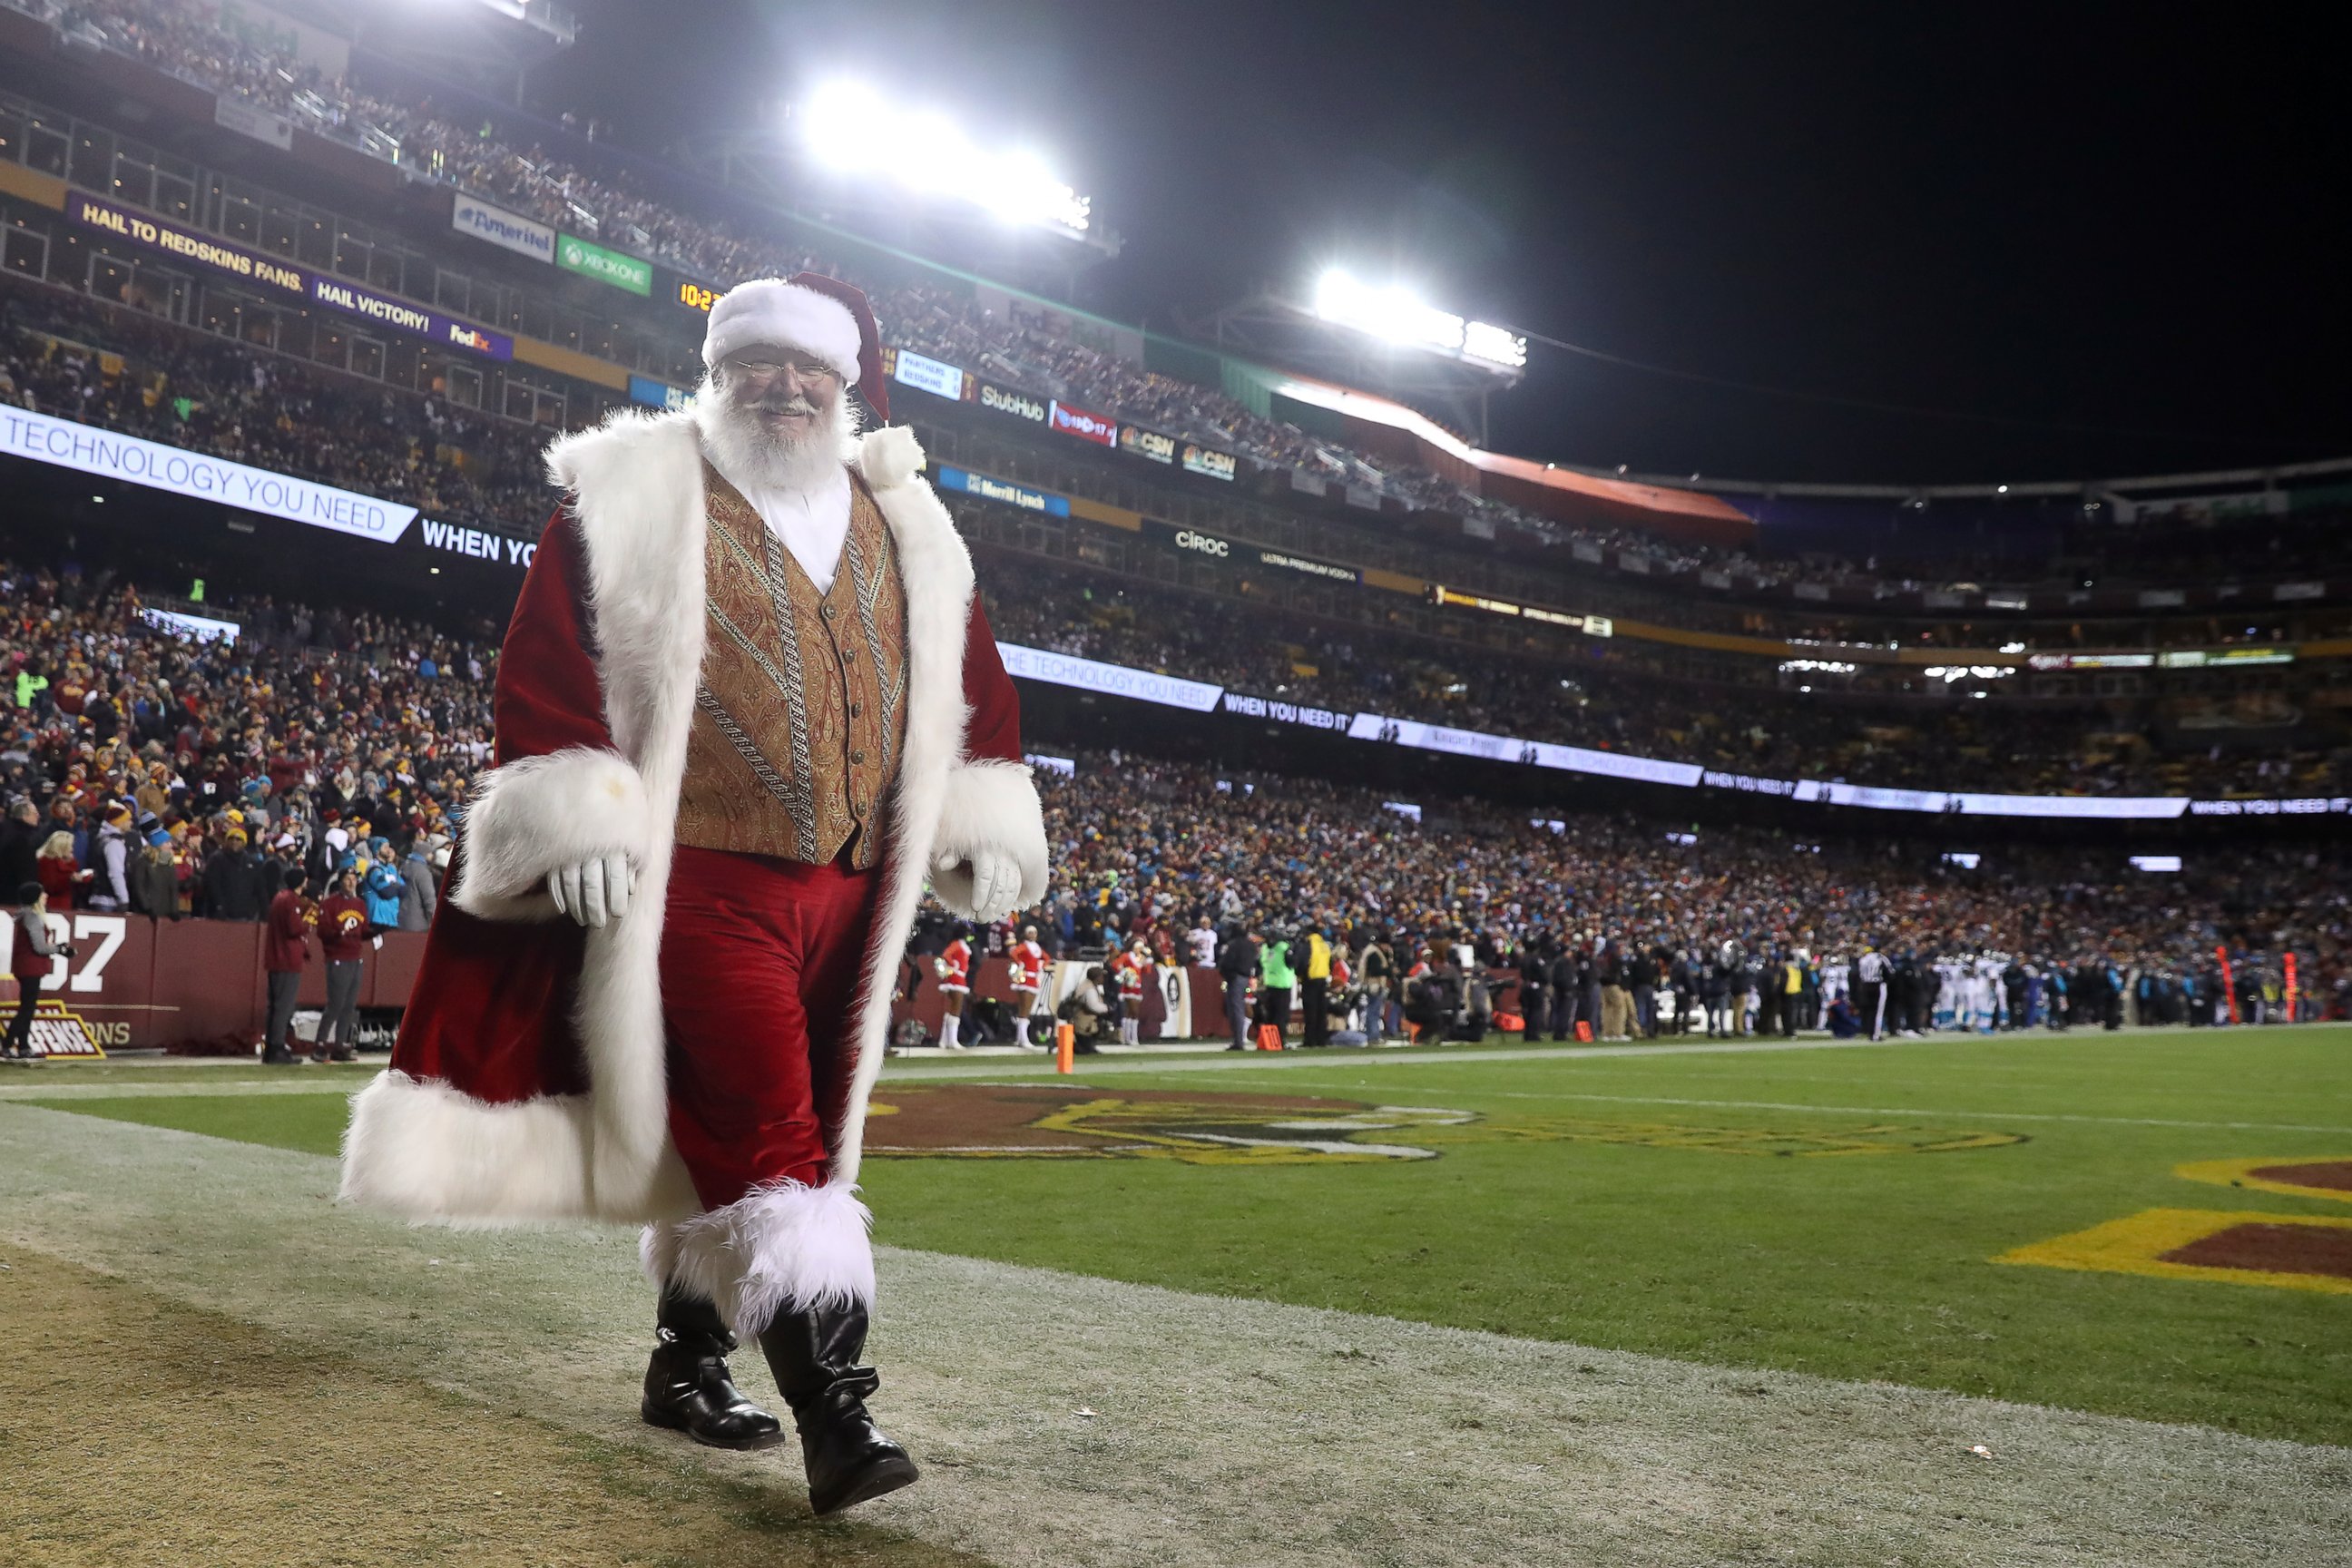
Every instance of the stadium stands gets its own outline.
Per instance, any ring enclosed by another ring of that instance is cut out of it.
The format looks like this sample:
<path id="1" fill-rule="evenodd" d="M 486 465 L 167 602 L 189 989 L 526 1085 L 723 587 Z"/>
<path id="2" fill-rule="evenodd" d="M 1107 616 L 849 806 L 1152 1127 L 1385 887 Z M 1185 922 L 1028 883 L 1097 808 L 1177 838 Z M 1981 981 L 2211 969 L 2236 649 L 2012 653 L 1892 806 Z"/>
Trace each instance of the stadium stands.
<path id="1" fill-rule="evenodd" d="M 989 418 L 959 400 L 908 395 L 900 410 L 942 454 L 1036 494 L 1034 511 L 969 482 L 947 496 L 973 544 L 998 636 L 1024 649 L 1209 686 L 1239 699 L 1437 728 L 1458 753 L 1508 760 L 1522 744 L 1577 748 L 1739 787 L 1806 779 L 1885 791 L 1953 792 L 2342 812 L 2351 783 L 2352 621 L 2326 504 L 2259 510 L 2221 527 L 2200 508 L 2152 509 L 2131 531 L 2068 500 L 2042 502 L 2030 550 L 2000 537 L 1953 546 L 1921 517 L 1885 563 L 1844 554 L 1830 504 L 1758 500 L 1745 547 L 1663 536 L 1598 511 L 1575 521 L 1515 506 L 1407 458 L 1268 416 L 1219 386 L 1163 373 L 947 281 L 866 276 L 892 347 L 1243 458 L 1242 484 L 1209 484 Z M 1799 816 L 1670 843 L 1657 823 L 1580 816 L 1566 833 L 1455 794 L 1426 799 L 1417 826 L 1370 791 L 1299 774 L 1239 775 L 1173 743 L 1151 758 L 1086 751 L 1050 802 L 1064 855 L 1041 917 L 1080 944 L 1109 912 L 1288 922 L 1321 917 L 1431 940 L 1465 929 L 1499 950 L 1545 933 L 1700 951 L 1725 941 L 1849 951 L 1860 941 L 2188 973 L 2217 947 L 2302 954 L 2308 977 L 2342 976 L 2346 917 L 2336 855 L 2251 842 L 2160 884 L 2122 871 L 2118 843 L 2021 851 L 1962 874 L 1916 835 L 1892 850 Z M 221 572 L 205 605 L 167 603 L 160 572 L 115 577 L 95 552 L 16 518 L 2 545 L 26 564 L 0 568 L 0 795 L 25 798 L 89 869 L 119 803 L 173 867 L 169 914 L 240 915 L 210 872 L 268 848 L 317 868 L 331 826 L 362 816 L 395 853 L 461 824 L 467 782 L 488 752 L 497 627 L 446 609 L 394 618 L 397 592 L 276 604 Z M 519 542 L 535 537 L 551 502 L 538 456 L 551 428 L 600 417 L 639 368 L 683 380 L 695 318 L 641 310 L 643 354 L 598 360 L 583 339 L 505 367 L 499 394 L 463 393 L 440 362 L 412 353 L 402 375 L 243 330 L 227 289 L 193 299 L 121 281 L 47 238 L 0 270 L 0 403 L 342 488 Z M 220 31 L 176 0 L 0 1 L 79 41 L 257 105 L 436 186 L 575 230 L 716 286 L 765 272 L 860 270 L 773 233 L 688 177 L 661 194 L 585 142 L 534 143 L 431 100 L 394 101 Z M 0 162 L 77 185 L 108 184 L 0 126 Z M 404 235 L 440 280 L 496 269 L 446 232 Z M 188 643 L 142 613 L 156 608 L 236 619 L 236 643 Z M 494 613 L 518 580 L 512 553 L 455 598 Z M 1185 554 L 1167 517 L 1217 530 L 1218 561 Z M 1066 719 L 1032 740 L 1056 752 L 1094 735 Z M 394 289 L 339 253 L 310 266 Z M 1250 731 L 1237 721 L 1209 754 L 1245 755 Z"/>
<path id="2" fill-rule="evenodd" d="M 2189 734 L 2155 710 L 2116 716 L 2079 703 L 2044 710 L 1970 711 L 1948 698 L 1896 700 L 1919 688 L 1942 689 L 1912 667 L 1888 667 L 1879 702 L 1827 706 L 1830 689 L 1873 689 L 1858 668 L 1805 678 L 1825 689 L 1820 703 L 1789 691 L 1782 668 L 1749 657 L 1658 650 L 1627 637 L 1570 645 L 1549 656 L 1502 657 L 1378 627 L 1334 626 L 1312 614 L 1267 616 L 1263 605 L 1118 582 L 1104 572 L 1042 572 L 1027 560 L 1004 575 L 997 610 L 1010 641 L 1335 710 L 1369 711 L 1529 740 L 1604 749 L 1750 775 L 1824 778 L 1900 788 L 1948 787 L 2070 795 L 2337 795 L 2351 787 L 2324 745 L 2274 743 L 2255 753 L 2218 750 L 2229 722 Z M 268 354 L 55 289 L 0 281 L 0 400 L 413 504 L 436 515 L 488 516 L 527 537 L 543 521 L 551 497 L 537 471 L 541 434 L 525 426 Z M 2301 708 L 2288 702 L 2253 714 L 2271 735 L 2300 734 Z M 994 537 L 982 501 L 955 498 L 981 537 Z"/>
<path id="3" fill-rule="evenodd" d="M 1055 879 L 1034 918 L 1076 949 L 1137 923 L 1329 921 L 1359 942 L 1374 931 L 1412 944 L 1465 935 L 1499 956 L 1545 937 L 1712 952 L 1724 942 L 1853 954 L 1863 941 L 1916 954 L 1999 952 L 2056 966 L 2097 961 L 2176 977 L 2199 971 L 2217 945 L 2255 957 L 2298 952 L 2308 994 L 2326 996 L 2343 976 L 2352 902 L 2340 849 L 2242 848 L 2201 858 L 2154 899 L 2148 875 L 2124 870 L 2120 851 L 2016 850 L 1964 872 L 1914 847 L 1795 842 L 1784 832 L 1740 826 L 1676 834 L 1635 818 L 1578 818 L 1573 830 L 1463 798 L 1414 803 L 1411 817 L 1376 793 L 1318 780 L 1081 750 L 1071 775 L 1045 774 Z M 79 899 L 156 914 L 255 918 L 217 867 L 264 853 L 293 866 L 323 864 L 330 831 L 362 822 L 396 855 L 461 819 L 467 783 L 488 754 L 495 645 L 371 615 L 260 603 L 209 606 L 242 625 L 236 642 L 200 645 L 147 619 L 129 585 L 0 565 L 0 666 L 8 722 L 0 735 L 0 795 L 32 804 L 37 832 L 9 827 L 18 845 L 65 832 L 75 870 L 102 868 L 109 816 L 119 802 L 133 817 L 125 870 L 143 854 L 171 866 L 172 907 L 142 909 L 127 885 L 121 905 L 102 880 L 78 883 Z"/>

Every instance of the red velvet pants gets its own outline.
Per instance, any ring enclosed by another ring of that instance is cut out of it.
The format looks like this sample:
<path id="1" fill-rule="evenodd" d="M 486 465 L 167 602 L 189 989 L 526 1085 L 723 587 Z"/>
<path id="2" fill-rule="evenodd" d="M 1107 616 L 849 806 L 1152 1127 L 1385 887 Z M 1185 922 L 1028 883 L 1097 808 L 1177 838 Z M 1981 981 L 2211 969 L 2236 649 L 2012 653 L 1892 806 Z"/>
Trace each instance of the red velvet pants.
<path id="1" fill-rule="evenodd" d="M 829 1137 L 841 1124 L 854 1068 L 856 1010 L 880 882 L 879 872 L 677 846 L 671 867 L 659 957 L 672 1137 L 706 1209 L 731 1205 L 758 1184 L 786 1178 L 813 1185 L 824 1181 Z"/>

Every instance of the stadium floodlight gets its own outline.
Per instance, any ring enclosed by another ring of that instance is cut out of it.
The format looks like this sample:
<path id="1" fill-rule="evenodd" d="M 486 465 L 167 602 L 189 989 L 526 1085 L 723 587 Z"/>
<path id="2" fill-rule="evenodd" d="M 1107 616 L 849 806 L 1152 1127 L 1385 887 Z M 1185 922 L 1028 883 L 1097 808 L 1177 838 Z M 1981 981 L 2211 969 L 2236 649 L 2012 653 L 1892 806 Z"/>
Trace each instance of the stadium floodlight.
<path id="1" fill-rule="evenodd" d="M 1312 310 L 1318 317 L 1395 344 L 1429 349 L 1511 371 L 1526 366 L 1526 339 L 1496 325 L 1473 321 L 1431 307 L 1411 290 L 1396 285 L 1380 289 L 1364 283 L 1341 268 L 1327 269 L 1318 280 Z"/>
<path id="2" fill-rule="evenodd" d="M 882 174 L 922 195 L 966 201 L 1014 223 L 1035 224 L 1082 235 L 1091 226 L 1091 202 L 1055 177 L 1043 156 L 1030 150 L 999 151 L 980 147 L 943 111 L 896 103 L 865 82 L 844 80 L 826 84 L 811 94 L 801 109 L 801 135 L 813 162 L 839 174 Z"/>

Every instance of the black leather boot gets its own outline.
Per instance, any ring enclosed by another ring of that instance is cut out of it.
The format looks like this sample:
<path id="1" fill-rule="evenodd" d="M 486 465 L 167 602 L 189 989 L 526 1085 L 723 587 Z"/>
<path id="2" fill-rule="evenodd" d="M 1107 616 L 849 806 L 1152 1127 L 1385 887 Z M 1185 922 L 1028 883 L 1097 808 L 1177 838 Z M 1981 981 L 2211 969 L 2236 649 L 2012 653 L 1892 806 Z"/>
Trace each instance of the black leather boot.
<path id="1" fill-rule="evenodd" d="M 877 1430 L 863 1402 L 879 1387 L 875 1369 L 854 1364 L 863 1348 L 868 1326 L 868 1312 L 862 1303 L 782 1312 L 760 1336 L 760 1343 L 795 1420 L 803 1447 L 812 1509 L 818 1515 L 830 1514 L 911 1484 L 919 1473 L 904 1448 Z"/>
<path id="2" fill-rule="evenodd" d="M 784 1440 L 781 1421 L 743 1397 L 732 1383 L 725 1356 L 738 1347 L 712 1302 L 669 1289 L 663 1291 L 657 1310 L 656 1343 L 646 1375 L 641 1415 L 648 1424 L 682 1432 L 705 1446 L 740 1450 L 765 1448 Z"/>

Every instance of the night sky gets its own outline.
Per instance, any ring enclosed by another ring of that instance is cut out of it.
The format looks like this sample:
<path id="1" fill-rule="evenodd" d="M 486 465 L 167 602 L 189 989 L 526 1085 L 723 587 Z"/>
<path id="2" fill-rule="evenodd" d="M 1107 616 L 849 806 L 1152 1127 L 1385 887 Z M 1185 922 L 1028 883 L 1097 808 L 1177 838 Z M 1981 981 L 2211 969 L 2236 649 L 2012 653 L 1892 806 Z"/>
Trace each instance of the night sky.
<path id="1" fill-rule="evenodd" d="M 1958 7 L 1622 5 L 708 4 L 579 0 L 581 43 L 534 84 L 536 103 L 593 111 L 649 152 L 684 132 L 753 122 L 815 77 L 851 72 L 953 113 L 982 141 L 1039 144 L 1128 244 L 1082 284 L 1081 304 L 1157 326 L 1211 310 L 1265 279 L 1298 291 L 1328 262 L 1422 282 L 1431 303 L 1694 375 L 1989 418 L 1928 417 L 1707 385 L 1533 346 L 1528 383 L 1496 405 L 1493 446 L 1524 455 L 1652 471 L 1773 479 L 1995 481 L 2222 468 L 2352 455 L 2343 243 L 2347 120 L 2336 39 L 2321 32 L 2326 7 Z"/>

